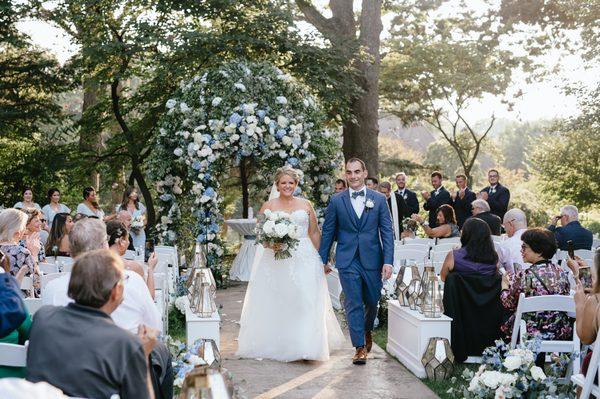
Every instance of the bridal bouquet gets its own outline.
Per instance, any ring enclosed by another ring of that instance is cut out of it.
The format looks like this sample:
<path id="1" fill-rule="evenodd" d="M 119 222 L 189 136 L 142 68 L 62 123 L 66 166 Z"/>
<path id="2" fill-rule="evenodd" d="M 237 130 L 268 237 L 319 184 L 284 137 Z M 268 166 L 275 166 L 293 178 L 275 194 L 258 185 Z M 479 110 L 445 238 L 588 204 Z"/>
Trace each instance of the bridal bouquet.
<path id="1" fill-rule="evenodd" d="M 137 232 L 138 231 L 144 227 L 143 217 L 141 215 L 137 215 L 132 219 L 131 226 L 132 229 Z"/>
<path id="2" fill-rule="evenodd" d="M 275 259 L 282 260 L 291 257 L 291 252 L 295 249 L 299 242 L 300 232 L 300 228 L 292 219 L 290 214 L 285 212 L 265 210 L 264 215 L 260 215 L 256 229 L 257 238 L 255 242 L 270 247 L 277 246 L 278 248 L 274 249 L 275 255 Z"/>

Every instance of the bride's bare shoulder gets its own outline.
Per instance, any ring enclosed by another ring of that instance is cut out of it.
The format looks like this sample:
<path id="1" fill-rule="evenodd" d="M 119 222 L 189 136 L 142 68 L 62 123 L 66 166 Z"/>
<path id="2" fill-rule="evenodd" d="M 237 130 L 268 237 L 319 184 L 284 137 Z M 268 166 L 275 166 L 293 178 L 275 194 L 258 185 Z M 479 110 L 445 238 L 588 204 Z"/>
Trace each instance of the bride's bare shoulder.
<path id="1" fill-rule="evenodd" d="M 272 199 L 263 203 L 259 211 L 259 213 L 265 213 L 263 212 L 267 209 L 271 210 L 273 209 L 274 199 Z"/>

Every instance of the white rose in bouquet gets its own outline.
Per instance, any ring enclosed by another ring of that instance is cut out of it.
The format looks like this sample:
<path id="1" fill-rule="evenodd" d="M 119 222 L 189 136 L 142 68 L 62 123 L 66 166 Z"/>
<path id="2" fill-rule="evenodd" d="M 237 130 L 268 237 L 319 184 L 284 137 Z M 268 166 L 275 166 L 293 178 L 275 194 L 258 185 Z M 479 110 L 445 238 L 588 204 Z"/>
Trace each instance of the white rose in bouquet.
<path id="1" fill-rule="evenodd" d="M 521 367 L 522 363 L 521 361 L 521 357 L 517 355 L 510 355 L 505 358 L 503 364 L 506 368 L 509 371 L 513 371 Z"/>
<path id="2" fill-rule="evenodd" d="M 264 212 L 264 214 L 266 218 L 270 218 L 272 214 L 271 210 L 267 209 Z"/>
<path id="3" fill-rule="evenodd" d="M 277 237 L 282 238 L 286 235 L 288 234 L 289 230 L 287 225 L 281 223 L 275 225 L 275 229 L 274 232 Z"/>
<path id="4" fill-rule="evenodd" d="M 547 378 L 544 372 L 541 368 L 537 366 L 533 366 L 530 370 L 532 378 L 537 381 L 541 381 Z"/>
<path id="5" fill-rule="evenodd" d="M 268 235 L 269 236 L 273 235 L 275 231 L 275 223 L 273 220 L 269 220 L 264 223 L 263 228 L 264 233 Z"/>

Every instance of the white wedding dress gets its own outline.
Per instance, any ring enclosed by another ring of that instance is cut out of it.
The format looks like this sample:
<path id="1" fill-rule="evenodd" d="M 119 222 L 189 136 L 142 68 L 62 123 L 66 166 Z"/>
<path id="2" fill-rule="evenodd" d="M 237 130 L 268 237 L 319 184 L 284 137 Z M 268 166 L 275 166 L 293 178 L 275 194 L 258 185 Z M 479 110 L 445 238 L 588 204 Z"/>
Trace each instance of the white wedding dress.
<path id="1" fill-rule="evenodd" d="M 292 218 L 301 228 L 302 232 L 299 245 L 289 258 L 282 260 L 275 260 L 273 251 L 259 246 L 247 290 L 241 317 L 237 356 L 247 358 L 263 358 L 287 362 L 299 360 L 327 361 L 331 350 L 341 348 L 345 339 L 332 308 L 322 262 L 308 235 L 309 217 L 305 210 L 292 211 Z"/>

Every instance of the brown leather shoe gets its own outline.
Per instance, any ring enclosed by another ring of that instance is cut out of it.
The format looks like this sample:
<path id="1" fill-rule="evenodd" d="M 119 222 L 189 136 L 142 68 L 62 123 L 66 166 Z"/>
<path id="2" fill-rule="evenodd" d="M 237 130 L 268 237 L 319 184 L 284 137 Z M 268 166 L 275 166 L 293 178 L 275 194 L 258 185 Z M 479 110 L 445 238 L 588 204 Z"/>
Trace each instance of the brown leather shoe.
<path id="1" fill-rule="evenodd" d="M 367 331 L 365 335 L 366 347 L 367 352 L 371 353 L 370 352 L 372 348 L 373 343 L 372 338 L 372 333 L 371 331 Z"/>
<path id="2" fill-rule="evenodd" d="M 367 352 L 365 348 L 366 347 L 360 347 L 356 349 L 356 352 L 352 360 L 353 364 L 358 365 L 365 365 L 367 361 Z"/>

